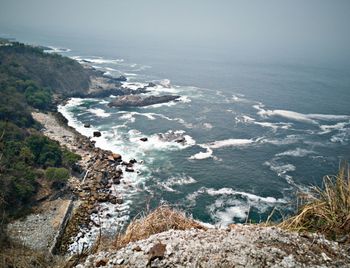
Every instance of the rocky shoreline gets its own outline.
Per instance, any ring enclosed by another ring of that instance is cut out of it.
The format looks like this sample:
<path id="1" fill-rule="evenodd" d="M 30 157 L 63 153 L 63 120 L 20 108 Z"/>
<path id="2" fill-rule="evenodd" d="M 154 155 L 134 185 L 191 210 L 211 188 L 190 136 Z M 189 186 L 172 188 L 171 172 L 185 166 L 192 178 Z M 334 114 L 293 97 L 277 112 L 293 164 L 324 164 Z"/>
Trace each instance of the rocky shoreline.
<path id="1" fill-rule="evenodd" d="M 68 125 L 68 121 L 58 110 L 46 114 L 39 112 L 32 112 L 33 118 L 43 126 L 42 133 L 51 139 L 58 141 L 60 145 L 81 156 L 81 160 L 72 167 L 72 176 L 69 182 L 68 189 L 73 195 L 74 205 L 73 213 L 60 242 L 58 252 L 62 254 L 69 252 L 76 253 L 85 248 L 91 246 L 103 229 L 111 233 L 109 229 L 118 230 L 122 227 L 117 224 L 123 224 L 125 216 L 125 207 L 122 195 L 123 187 L 129 190 L 130 185 L 123 180 L 124 172 L 133 173 L 138 171 L 134 166 L 140 164 L 134 159 L 125 162 L 119 152 L 113 152 L 96 147 L 95 142 L 91 137 L 97 138 L 101 136 L 100 131 L 92 131 L 90 137 L 85 137 L 72 127 Z M 90 76 L 89 88 L 84 92 L 76 92 L 70 96 L 56 96 L 55 105 L 64 105 L 70 97 L 91 98 L 103 98 L 111 95 L 118 96 L 124 101 L 122 105 L 114 105 L 111 101 L 110 106 L 134 106 L 136 100 L 137 106 L 161 103 L 176 100 L 180 96 L 154 96 L 142 97 L 138 94 L 150 93 L 149 88 L 157 85 L 151 82 L 142 87 L 135 89 L 124 87 L 122 83 L 128 80 L 125 76 L 115 77 L 107 76 L 102 72 L 94 68 L 87 62 L 79 62 Z M 116 226 L 111 226 L 111 217 L 118 217 L 118 214 L 122 220 L 114 219 Z M 90 129 L 90 125 L 85 125 L 86 129 Z M 134 101 L 129 103 L 130 99 Z"/>
<path id="2" fill-rule="evenodd" d="M 42 113 L 33 113 L 33 117 L 44 126 L 43 133 L 50 138 L 59 142 L 61 146 L 65 146 L 75 153 L 79 154 L 82 158 L 73 168 L 74 177 L 72 177 L 69 183 L 69 187 L 75 196 L 76 203 L 74 211 L 61 241 L 60 252 L 65 254 L 72 243 L 77 243 L 87 235 L 92 228 L 101 228 L 101 223 L 95 221 L 94 218 L 101 218 L 103 213 L 101 203 L 108 203 L 117 207 L 123 204 L 123 199 L 117 190 L 117 186 L 122 184 L 123 176 L 124 171 L 134 172 L 133 166 L 137 162 L 134 158 L 127 162 L 122 160 L 122 156 L 120 154 L 95 147 L 93 141 L 77 132 L 74 128 L 67 126 L 67 120 L 59 113 L 44 114 Z M 90 234 L 90 243 L 84 241 L 85 244 L 91 244 L 95 238 Z M 106 217 L 112 217 L 107 213 Z"/>

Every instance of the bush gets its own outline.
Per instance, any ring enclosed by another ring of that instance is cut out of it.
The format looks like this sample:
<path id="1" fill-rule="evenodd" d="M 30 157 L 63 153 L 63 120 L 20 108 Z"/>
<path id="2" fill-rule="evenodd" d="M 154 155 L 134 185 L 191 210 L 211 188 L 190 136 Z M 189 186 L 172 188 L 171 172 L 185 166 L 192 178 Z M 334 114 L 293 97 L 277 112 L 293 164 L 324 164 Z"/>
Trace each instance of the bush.
<path id="1" fill-rule="evenodd" d="M 46 178 L 52 181 L 56 181 L 65 182 L 68 180 L 70 175 L 69 170 L 68 170 L 65 168 L 59 168 L 49 167 L 51 168 L 47 168 L 45 174 Z"/>
<path id="2" fill-rule="evenodd" d="M 35 108 L 46 110 L 51 106 L 52 100 L 52 95 L 50 90 L 48 89 L 39 88 L 34 86 L 30 86 L 26 88 L 25 93 L 25 97 L 28 104 Z"/>
<path id="3" fill-rule="evenodd" d="M 70 151 L 66 149 L 63 149 L 63 158 L 62 162 L 64 166 L 69 167 L 70 167 L 74 164 L 80 160 L 81 160 L 81 156 Z"/>
<path id="4" fill-rule="evenodd" d="M 32 152 L 34 156 L 35 162 L 38 165 L 46 167 L 50 166 L 59 167 L 62 163 L 62 154 L 60 146 L 57 142 L 53 141 L 46 137 L 41 135 L 32 135 L 26 139 L 26 143 Z"/>

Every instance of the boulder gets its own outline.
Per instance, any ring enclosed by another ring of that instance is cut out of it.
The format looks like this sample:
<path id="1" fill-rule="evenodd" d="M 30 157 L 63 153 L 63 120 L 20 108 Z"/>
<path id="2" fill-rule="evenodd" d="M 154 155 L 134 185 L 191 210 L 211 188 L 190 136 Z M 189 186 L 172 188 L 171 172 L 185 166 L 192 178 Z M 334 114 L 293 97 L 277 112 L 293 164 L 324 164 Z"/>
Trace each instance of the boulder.
<path id="1" fill-rule="evenodd" d="M 144 142 L 148 141 L 148 138 L 146 137 L 142 137 L 144 138 L 139 138 L 141 139 L 139 140 Z"/>
<path id="2" fill-rule="evenodd" d="M 101 132 L 99 131 L 94 131 L 93 133 L 93 137 L 100 137 L 101 136 Z"/>
<path id="3" fill-rule="evenodd" d="M 148 96 L 148 97 L 137 95 L 123 95 L 125 96 L 120 96 L 116 98 L 109 103 L 109 106 L 118 107 L 139 107 L 168 102 L 172 101 L 176 101 L 180 96 L 174 95 L 153 96 Z"/>
<path id="4" fill-rule="evenodd" d="M 137 162 L 137 160 L 136 159 L 132 159 L 128 162 L 132 164 L 138 163 Z"/>
<path id="5" fill-rule="evenodd" d="M 120 154 L 114 153 L 113 152 L 112 156 L 115 161 L 121 161 L 122 157 Z"/>
<path id="6" fill-rule="evenodd" d="M 126 167 L 125 171 L 128 172 L 134 172 L 134 169 L 131 167 Z"/>
<path id="7" fill-rule="evenodd" d="M 91 126 L 91 125 L 87 123 L 88 124 L 84 124 L 85 129 L 86 128 L 90 128 Z"/>
<path id="8" fill-rule="evenodd" d="M 183 137 L 176 139 L 175 142 L 180 143 L 185 143 L 185 141 L 186 141 L 184 137 Z"/>
<path id="9" fill-rule="evenodd" d="M 151 82 L 150 81 L 146 87 L 153 87 L 157 86 L 155 83 Z"/>

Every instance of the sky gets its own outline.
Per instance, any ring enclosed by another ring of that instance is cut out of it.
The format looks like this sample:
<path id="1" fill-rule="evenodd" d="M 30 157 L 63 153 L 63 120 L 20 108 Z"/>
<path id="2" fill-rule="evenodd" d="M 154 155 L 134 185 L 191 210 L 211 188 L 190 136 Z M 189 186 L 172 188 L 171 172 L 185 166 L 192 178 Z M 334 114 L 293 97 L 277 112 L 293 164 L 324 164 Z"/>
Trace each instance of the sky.
<path id="1" fill-rule="evenodd" d="M 107 0 L 0 0 L 0 33 L 15 34 L 19 31 L 36 34 L 61 36 L 71 36 L 75 38 L 93 38 L 111 41 L 122 40 L 126 43 L 138 43 L 142 45 L 206 47 L 206 48 L 227 49 L 237 54 L 256 55 L 260 54 L 273 55 L 293 55 L 301 57 L 309 56 L 350 59 L 350 0 L 253 0 L 249 1 L 219 0 Z"/>

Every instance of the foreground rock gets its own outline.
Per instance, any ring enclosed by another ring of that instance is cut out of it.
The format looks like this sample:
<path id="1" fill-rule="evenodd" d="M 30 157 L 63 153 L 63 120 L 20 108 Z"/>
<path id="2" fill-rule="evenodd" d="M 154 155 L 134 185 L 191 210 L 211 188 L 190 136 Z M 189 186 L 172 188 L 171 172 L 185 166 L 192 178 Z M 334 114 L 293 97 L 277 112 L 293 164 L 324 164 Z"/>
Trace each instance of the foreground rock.
<path id="1" fill-rule="evenodd" d="M 121 96 L 115 99 L 111 102 L 110 101 L 109 106 L 120 107 L 138 107 L 151 105 L 170 102 L 171 101 L 176 101 L 180 96 L 173 95 L 153 96 L 148 96 L 148 97 L 136 95 L 124 95 L 126 96 Z"/>
<path id="2" fill-rule="evenodd" d="M 148 267 L 271 267 L 349 267 L 350 263 L 349 255 L 337 243 L 326 240 L 321 236 L 312 234 L 302 235 L 295 233 L 287 232 L 275 227 L 260 227 L 251 225 L 247 226 L 234 225 L 227 230 L 219 229 L 210 229 L 206 231 L 194 229 L 183 231 L 170 230 L 170 231 L 154 235 L 145 240 L 131 243 L 118 251 L 103 251 L 88 257 L 84 264 L 79 265 L 76 267 L 97 267 L 103 260 L 105 267 Z"/>

